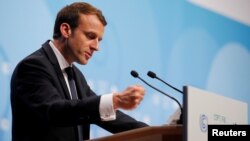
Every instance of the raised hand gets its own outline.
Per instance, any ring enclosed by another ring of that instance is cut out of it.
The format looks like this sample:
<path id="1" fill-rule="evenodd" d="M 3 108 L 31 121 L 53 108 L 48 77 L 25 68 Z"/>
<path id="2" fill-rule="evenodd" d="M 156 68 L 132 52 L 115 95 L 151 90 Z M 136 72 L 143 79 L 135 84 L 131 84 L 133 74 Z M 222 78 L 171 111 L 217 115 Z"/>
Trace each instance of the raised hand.
<path id="1" fill-rule="evenodd" d="M 136 85 L 132 85 L 134 86 L 130 86 L 123 91 L 122 92 L 114 93 L 113 99 L 114 105 L 114 109 L 118 109 L 119 108 L 127 110 L 131 110 L 137 107 L 143 99 L 145 94 L 145 90 L 142 86 Z"/>

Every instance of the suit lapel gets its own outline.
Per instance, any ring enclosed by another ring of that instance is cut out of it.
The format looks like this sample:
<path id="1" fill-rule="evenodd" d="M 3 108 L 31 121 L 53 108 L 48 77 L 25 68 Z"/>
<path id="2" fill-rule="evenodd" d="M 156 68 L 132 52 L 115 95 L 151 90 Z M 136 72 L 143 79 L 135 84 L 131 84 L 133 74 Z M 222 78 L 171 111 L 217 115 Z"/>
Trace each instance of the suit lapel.
<path id="1" fill-rule="evenodd" d="M 43 44 L 42 47 L 44 50 L 48 58 L 53 66 L 58 78 L 64 92 L 65 97 L 68 99 L 70 99 L 70 96 L 69 91 L 67 86 L 62 72 L 57 59 L 54 53 L 49 44 L 49 40 Z"/>

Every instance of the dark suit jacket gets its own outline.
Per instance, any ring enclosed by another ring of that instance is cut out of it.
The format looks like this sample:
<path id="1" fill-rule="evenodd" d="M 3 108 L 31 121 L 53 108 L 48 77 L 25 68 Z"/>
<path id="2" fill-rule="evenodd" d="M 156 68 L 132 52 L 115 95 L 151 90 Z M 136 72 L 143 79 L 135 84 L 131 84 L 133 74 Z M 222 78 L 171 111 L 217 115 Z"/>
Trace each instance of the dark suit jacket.
<path id="1" fill-rule="evenodd" d="M 113 133 L 115 133 L 146 126 L 146 124 L 138 121 L 125 114 L 120 111 L 117 111 L 117 119 L 113 121 L 104 122 L 100 120 L 99 110 L 100 96 L 97 96 L 89 87 L 82 73 L 74 65 L 73 67 L 76 78 L 76 82 L 79 99 L 77 100 L 70 100 L 69 92 L 57 59 L 49 44 L 49 40 L 43 44 L 41 48 L 25 58 L 18 64 L 13 73 L 11 80 L 11 102 L 13 119 L 12 120 L 12 141 L 76 141 L 76 125 L 83 125 L 83 135 L 84 139 L 89 139 L 89 125 L 92 123 L 97 125 Z"/>

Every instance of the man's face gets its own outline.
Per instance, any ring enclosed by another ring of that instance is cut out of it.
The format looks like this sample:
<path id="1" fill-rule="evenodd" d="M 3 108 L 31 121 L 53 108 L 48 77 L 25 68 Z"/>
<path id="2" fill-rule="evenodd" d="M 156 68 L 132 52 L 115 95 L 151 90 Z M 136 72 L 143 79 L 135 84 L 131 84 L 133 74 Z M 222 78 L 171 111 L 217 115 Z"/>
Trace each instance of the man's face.
<path id="1" fill-rule="evenodd" d="M 67 55 L 67 60 L 70 62 L 76 62 L 80 64 L 87 64 L 89 59 L 91 58 L 94 52 L 94 51 L 98 51 L 99 47 L 99 43 L 102 39 L 102 38 L 104 31 L 104 26 L 101 22 L 96 15 L 86 15 L 80 14 L 79 23 L 78 27 L 74 29 L 74 30 L 68 39 L 68 44 L 66 48 L 68 54 Z"/>

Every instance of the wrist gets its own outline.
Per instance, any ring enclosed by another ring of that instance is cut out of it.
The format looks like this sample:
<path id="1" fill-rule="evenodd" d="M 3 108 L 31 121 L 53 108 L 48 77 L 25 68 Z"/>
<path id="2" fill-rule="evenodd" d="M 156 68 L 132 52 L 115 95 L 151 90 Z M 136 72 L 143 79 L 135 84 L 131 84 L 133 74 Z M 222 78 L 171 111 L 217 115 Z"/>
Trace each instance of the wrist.
<path id="1" fill-rule="evenodd" d="M 120 102 L 119 98 L 119 94 L 117 93 L 113 93 L 113 104 L 114 110 L 117 110 L 119 107 L 119 100 Z"/>

